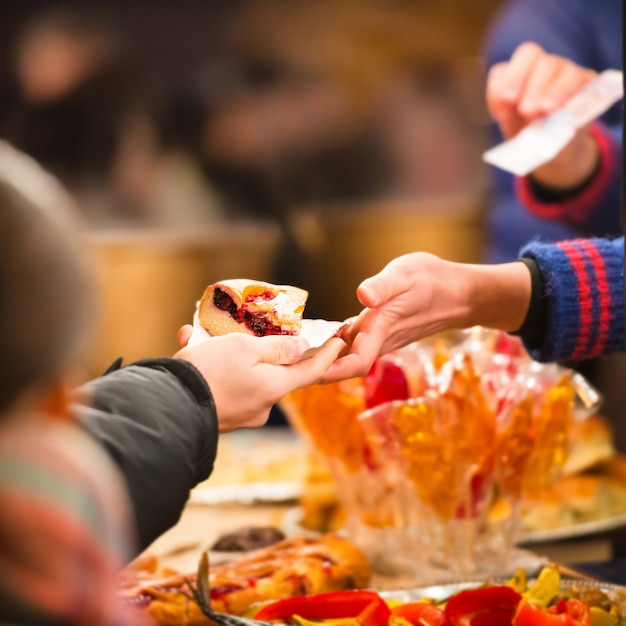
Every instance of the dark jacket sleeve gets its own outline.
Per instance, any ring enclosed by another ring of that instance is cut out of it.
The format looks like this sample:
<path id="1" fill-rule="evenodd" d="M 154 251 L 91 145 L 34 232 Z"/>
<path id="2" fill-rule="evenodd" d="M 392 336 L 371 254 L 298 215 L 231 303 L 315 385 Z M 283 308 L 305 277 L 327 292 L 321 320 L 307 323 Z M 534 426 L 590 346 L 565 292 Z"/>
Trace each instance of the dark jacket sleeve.
<path id="1" fill-rule="evenodd" d="M 107 450 L 119 468 L 126 482 L 136 523 L 139 550 L 143 550 L 157 537 L 177 522 L 188 498 L 190 489 L 209 476 L 212 470 L 217 448 L 218 428 L 215 406 L 208 385 L 195 367 L 186 361 L 169 358 L 145 360 L 111 371 L 77 390 L 75 409 L 87 432 Z"/>

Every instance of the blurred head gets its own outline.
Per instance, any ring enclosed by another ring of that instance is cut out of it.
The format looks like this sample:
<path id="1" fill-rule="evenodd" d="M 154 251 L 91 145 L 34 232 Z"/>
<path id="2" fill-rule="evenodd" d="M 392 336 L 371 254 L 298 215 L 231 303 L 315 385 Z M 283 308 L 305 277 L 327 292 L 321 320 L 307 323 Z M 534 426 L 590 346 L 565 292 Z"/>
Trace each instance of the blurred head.
<path id="1" fill-rule="evenodd" d="M 56 180 L 37 165 L 33 160 L 0 141 L 0 418 L 28 398 L 45 398 L 48 391 L 57 388 L 78 355 L 88 318 L 87 273 L 81 261 L 79 241 L 71 200 Z"/>
<path id="2" fill-rule="evenodd" d="M 62 98 L 90 76 L 111 62 L 117 53 L 118 44 L 107 16 L 96 12 L 75 10 L 54 10 L 36 17 L 26 28 L 17 46 L 15 58 L 15 65 L 23 94 L 28 100 L 42 102 L 57 100 Z"/>

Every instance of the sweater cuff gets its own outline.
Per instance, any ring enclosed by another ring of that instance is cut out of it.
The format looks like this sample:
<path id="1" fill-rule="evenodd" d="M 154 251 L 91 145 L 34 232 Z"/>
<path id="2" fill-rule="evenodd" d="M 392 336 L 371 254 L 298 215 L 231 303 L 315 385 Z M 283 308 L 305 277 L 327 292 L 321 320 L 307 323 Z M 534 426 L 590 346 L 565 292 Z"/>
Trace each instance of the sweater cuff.
<path id="1" fill-rule="evenodd" d="M 611 241 L 604 239 L 578 239 L 554 244 L 532 243 L 522 249 L 521 256 L 535 259 L 544 280 L 548 325 L 545 341 L 541 347 L 526 345 L 533 358 L 542 361 L 568 361 L 594 357 L 600 355 L 624 349 L 624 325 L 623 240 Z"/>
<path id="2" fill-rule="evenodd" d="M 565 219 L 572 223 L 577 224 L 585 222 L 611 186 L 612 180 L 620 173 L 621 147 L 606 126 L 599 122 L 595 122 L 590 127 L 590 132 L 598 145 L 600 154 L 599 163 L 594 175 L 580 190 L 578 194 L 571 194 L 567 189 L 560 200 L 543 202 L 533 191 L 533 185 L 531 176 L 515 178 L 516 193 L 521 203 L 535 216 L 550 220 Z"/>
<path id="3" fill-rule="evenodd" d="M 527 349 L 536 349 L 545 343 L 548 327 L 546 302 L 544 293 L 545 289 L 544 281 L 540 271 L 538 263 L 533 259 L 529 257 L 525 257 L 518 260 L 526 265 L 531 275 L 531 297 L 527 314 L 522 326 L 516 331 L 509 334 L 522 338 Z"/>

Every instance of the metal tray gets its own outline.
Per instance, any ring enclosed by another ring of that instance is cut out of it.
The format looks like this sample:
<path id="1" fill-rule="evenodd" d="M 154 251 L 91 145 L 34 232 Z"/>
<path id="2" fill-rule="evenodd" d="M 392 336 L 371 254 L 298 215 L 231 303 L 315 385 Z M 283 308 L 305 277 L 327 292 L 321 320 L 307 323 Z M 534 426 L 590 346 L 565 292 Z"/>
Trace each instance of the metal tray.
<path id="1" fill-rule="evenodd" d="M 626 513 L 621 513 L 610 517 L 557 528 L 527 532 L 523 533 L 517 543 L 521 546 L 526 546 L 578 538 L 595 535 L 617 529 L 626 526 Z M 319 534 L 318 532 L 303 528 L 300 523 L 302 515 L 300 507 L 294 507 L 286 511 L 282 519 L 281 528 L 287 535 L 301 534 L 311 536 Z"/>
<path id="2" fill-rule="evenodd" d="M 626 526 L 626 512 L 605 518 L 581 523 L 573 525 L 544 530 L 540 530 L 523 533 L 518 543 L 521 545 L 527 545 L 572 539 L 598 534 L 620 528 Z"/>

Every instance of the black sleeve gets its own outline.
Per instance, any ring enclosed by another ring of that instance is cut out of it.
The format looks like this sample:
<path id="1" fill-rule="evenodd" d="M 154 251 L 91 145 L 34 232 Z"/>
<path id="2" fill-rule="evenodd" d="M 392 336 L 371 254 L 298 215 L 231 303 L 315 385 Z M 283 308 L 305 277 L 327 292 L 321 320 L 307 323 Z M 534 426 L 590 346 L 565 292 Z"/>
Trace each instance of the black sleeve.
<path id="1" fill-rule="evenodd" d="M 548 319 L 544 280 L 537 262 L 533 258 L 525 257 L 518 260 L 526 265 L 530 272 L 531 276 L 531 298 L 527 314 L 523 325 L 516 331 L 510 334 L 521 337 L 528 349 L 534 349 L 544 345 L 548 329 Z"/>
<path id="2" fill-rule="evenodd" d="M 190 489 L 209 476 L 212 470 L 217 448 L 218 426 L 214 402 L 207 383 L 195 367 L 184 360 L 169 358 L 144 360 L 122 368 L 112 369 L 103 376 L 88 383 L 77 391 L 75 409 L 87 432 L 107 450 L 121 471 L 127 486 L 136 523 L 139 550 L 143 550 L 157 537 L 177 522 L 188 498 Z"/>

